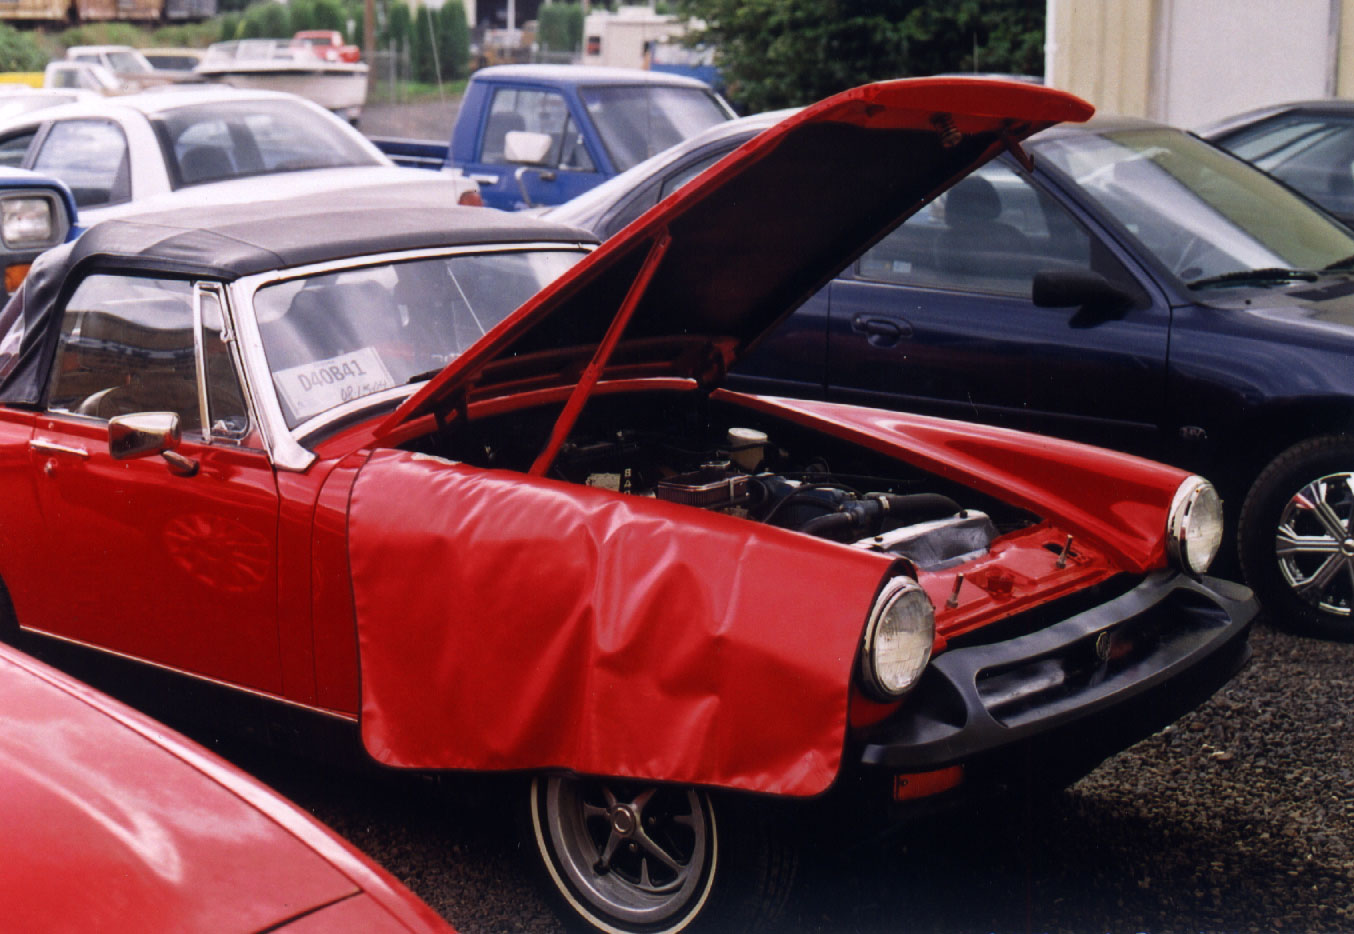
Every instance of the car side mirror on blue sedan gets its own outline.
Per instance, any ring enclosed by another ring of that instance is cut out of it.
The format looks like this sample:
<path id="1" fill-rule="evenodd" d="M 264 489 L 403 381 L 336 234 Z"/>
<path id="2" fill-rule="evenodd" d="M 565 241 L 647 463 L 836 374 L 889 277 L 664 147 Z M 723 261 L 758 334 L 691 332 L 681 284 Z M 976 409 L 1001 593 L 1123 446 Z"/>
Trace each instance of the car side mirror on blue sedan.
<path id="1" fill-rule="evenodd" d="M 1100 273 L 1087 269 L 1042 270 L 1035 274 L 1032 281 L 1031 300 L 1035 306 L 1043 308 L 1075 308 L 1088 319 L 1103 320 L 1119 317 L 1135 303 L 1135 297 L 1132 292 L 1110 281 Z"/>

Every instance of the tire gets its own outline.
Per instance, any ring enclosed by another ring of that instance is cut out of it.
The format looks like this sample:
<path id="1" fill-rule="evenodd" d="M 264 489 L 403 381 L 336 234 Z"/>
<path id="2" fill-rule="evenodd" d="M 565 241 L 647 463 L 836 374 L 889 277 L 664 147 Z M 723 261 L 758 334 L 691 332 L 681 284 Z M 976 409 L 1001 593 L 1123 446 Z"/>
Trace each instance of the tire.
<path id="1" fill-rule="evenodd" d="M 1347 641 L 1354 640 L 1354 435 L 1325 435 L 1304 441 L 1279 454 L 1259 475 L 1244 500 L 1238 526 L 1238 550 L 1244 577 L 1268 610 L 1274 623 L 1306 634 Z"/>
<path id="2" fill-rule="evenodd" d="M 625 780 L 543 776 L 531 781 L 527 812 L 527 831 L 546 891 L 570 929 L 611 934 L 673 934 L 715 930 L 764 931 L 782 910 L 797 870 L 797 852 L 783 842 L 786 837 L 748 808 L 724 801 L 718 812 L 705 790 Z"/>

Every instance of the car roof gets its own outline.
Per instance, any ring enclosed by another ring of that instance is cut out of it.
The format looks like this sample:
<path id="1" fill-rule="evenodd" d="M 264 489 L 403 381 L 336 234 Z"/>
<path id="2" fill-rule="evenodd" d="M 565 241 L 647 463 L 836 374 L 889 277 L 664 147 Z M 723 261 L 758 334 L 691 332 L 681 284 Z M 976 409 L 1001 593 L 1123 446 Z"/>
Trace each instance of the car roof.
<path id="1" fill-rule="evenodd" d="M 1137 117 L 1114 115 L 1098 115 L 1081 124 L 1062 124 L 1040 132 L 1031 138 L 1030 142 L 1034 143 L 1043 140 L 1073 136 L 1091 136 L 1131 130 L 1172 129 L 1169 125 Z"/>
<path id="2" fill-rule="evenodd" d="M 211 102 L 250 101 L 300 101 L 293 95 L 279 92 L 256 90 L 242 90 L 221 86 L 189 85 L 181 89 L 167 88 L 111 97 L 92 96 L 82 100 L 20 115 L 26 124 L 80 116 L 102 116 L 130 111 L 147 117 L 177 108 Z"/>
<path id="3" fill-rule="evenodd" d="M 505 77 L 540 80 L 555 83 L 582 84 L 595 84 L 666 85 L 710 90 L 709 85 L 697 79 L 667 73 L 615 67 L 540 64 L 490 66 L 475 72 L 471 81 Z"/>
<path id="4" fill-rule="evenodd" d="M 381 253 L 487 244 L 539 242 L 592 243 L 592 236 L 569 227 L 487 209 L 459 206 L 459 189 L 436 177 L 422 181 L 361 187 L 333 195 L 291 197 L 245 204 L 194 206 L 121 217 L 96 224 L 75 243 L 58 276 L 79 265 L 106 268 L 139 269 L 228 280 L 267 271 Z"/>
<path id="5" fill-rule="evenodd" d="M 1250 110 L 1226 117 L 1199 127 L 1197 132 L 1206 137 L 1213 138 L 1282 114 L 1297 113 L 1339 115 L 1354 115 L 1354 100 L 1336 99 L 1308 99 L 1287 102 Z"/>

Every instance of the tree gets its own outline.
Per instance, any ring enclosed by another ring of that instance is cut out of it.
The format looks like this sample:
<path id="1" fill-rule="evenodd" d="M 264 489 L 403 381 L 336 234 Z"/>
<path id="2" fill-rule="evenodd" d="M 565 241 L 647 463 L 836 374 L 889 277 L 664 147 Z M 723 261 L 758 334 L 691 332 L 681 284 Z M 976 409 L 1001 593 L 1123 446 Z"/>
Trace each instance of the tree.
<path id="1" fill-rule="evenodd" d="M 540 8 L 538 14 L 538 37 L 542 49 L 555 52 L 577 52 L 582 45 L 584 15 L 581 5 L 574 3 L 554 3 Z"/>
<path id="2" fill-rule="evenodd" d="M 836 92 L 873 80 L 974 69 L 976 47 L 978 67 L 985 71 L 1042 73 L 1044 0 L 721 0 L 680 0 L 681 13 L 705 21 L 705 28 L 688 39 L 713 45 L 731 97 L 740 109 L 749 112 L 807 104 Z"/>
<path id="3" fill-rule="evenodd" d="M 292 32 L 289 8 L 270 0 L 263 0 L 263 2 L 252 5 L 243 14 L 237 32 L 237 38 L 243 39 L 262 38 L 273 38 L 278 39 L 291 38 Z"/>
<path id="4" fill-rule="evenodd" d="M 35 42 L 31 33 L 19 31 L 6 24 L 0 23 L 0 70 L 5 71 L 26 72 L 43 71 L 50 57 Z"/>
<path id="5" fill-rule="evenodd" d="M 447 0 L 436 14 L 430 8 L 422 7 L 414 15 L 410 51 L 411 72 L 414 80 L 425 83 L 435 83 L 439 80 L 452 80 L 465 76 L 469 55 L 469 31 L 464 7 L 460 0 Z"/>

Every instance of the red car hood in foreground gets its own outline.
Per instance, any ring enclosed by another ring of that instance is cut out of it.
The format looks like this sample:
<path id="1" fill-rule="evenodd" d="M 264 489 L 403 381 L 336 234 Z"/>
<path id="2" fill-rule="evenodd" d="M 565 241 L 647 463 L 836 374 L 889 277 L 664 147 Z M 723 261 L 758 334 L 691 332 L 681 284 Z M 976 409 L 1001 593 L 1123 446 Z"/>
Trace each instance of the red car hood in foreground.
<path id="1" fill-rule="evenodd" d="M 390 417 L 384 431 L 431 412 L 448 412 L 466 401 L 577 381 L 608 337 L 617 341 L 608 361 L 595 362 L 603 376 L 690 376 L 711 387 L 745 350 L 881 236 L 1003 148 L 1057 122 L 1087 120 L 1094 108 L 1065 92 L 1022 83 L 958 78 L 929 78 L 877 83 L 835 95 L 768 129 L 613 238 L 460 357 Z"/>
<path id="2" fill-rule="evenodd" d="M 450 931 L 449 927 L 392 879 L 301 812 L 237 770 L 92 689 L 10 649 L 0 648 L 0 886 L 4 930 L 25 931 L 247 932 L 285 930 Z"/>

